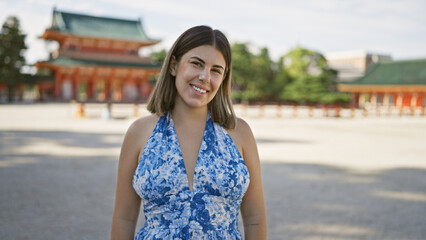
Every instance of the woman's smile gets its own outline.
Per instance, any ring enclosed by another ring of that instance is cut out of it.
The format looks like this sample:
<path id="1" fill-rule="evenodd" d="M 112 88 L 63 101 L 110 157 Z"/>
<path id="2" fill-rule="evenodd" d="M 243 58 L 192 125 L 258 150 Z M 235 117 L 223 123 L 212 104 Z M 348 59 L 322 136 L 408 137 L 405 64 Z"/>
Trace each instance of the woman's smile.
<path id="1" fill-rule="evenodd" d="M 207 105 L 215 96 L 224 78 L 224 72 L 226 65 L 224 58 L 220 51 L 209 45 L 204 45 L 195 48 L 189 51 L 173 64 L 170 72 L 175 78 L 175 85 L 178 93 L 176 101 L 177 104 L 184 103 L 191 107 L 207 107 Z"/>
<path id="2" fill-rule="evenodd" d="M 197 94 L 202 95 L 208 92 L 208 90 L 207 90 L 202 87 L 198 85 L 190 84 L 190 85 L 195 92 Z"/>

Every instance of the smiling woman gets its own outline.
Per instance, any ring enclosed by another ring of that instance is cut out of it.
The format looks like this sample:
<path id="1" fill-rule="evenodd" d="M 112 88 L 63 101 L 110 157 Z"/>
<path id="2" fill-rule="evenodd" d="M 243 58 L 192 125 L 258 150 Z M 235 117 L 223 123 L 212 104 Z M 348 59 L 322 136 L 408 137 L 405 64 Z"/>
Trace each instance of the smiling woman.
<path id="1" fill-rule="evenodd" d="M 266 216 L 259 158 L 255 141 L 249 125 L 235 116 L 230 98 L 231 54 L 229 42 L 221 32 L 206 26 L 198 26 L 187 30 L 178 38 L 166 57 L 160 75 L 148 104 L 148 109 L 152 115 L 135 121 L 128 129 L 121 150 L 118 171 L 116 196 L 111 233 L 111 239 L 211 239 L 242 239 L 238 226 L 238 216 L 241 209 L 244 225 L 245 239 L 266 239 Z M 134 237 L 141 201 L 143 201 L 145 224 Z"/>

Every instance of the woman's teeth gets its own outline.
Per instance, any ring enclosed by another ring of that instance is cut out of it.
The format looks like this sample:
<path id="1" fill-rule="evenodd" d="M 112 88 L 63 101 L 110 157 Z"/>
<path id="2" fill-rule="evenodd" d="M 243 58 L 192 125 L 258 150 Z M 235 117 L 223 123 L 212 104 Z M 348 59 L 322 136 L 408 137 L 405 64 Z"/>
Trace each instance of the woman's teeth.
<path id="1" fill-rule="evenodd" d="M 202 89 L 199 88 L 193 85 L 192 84 L 192 88 L 196 90 L 198 92 L 202 94 L 208 92 L 206 90 Z"/>

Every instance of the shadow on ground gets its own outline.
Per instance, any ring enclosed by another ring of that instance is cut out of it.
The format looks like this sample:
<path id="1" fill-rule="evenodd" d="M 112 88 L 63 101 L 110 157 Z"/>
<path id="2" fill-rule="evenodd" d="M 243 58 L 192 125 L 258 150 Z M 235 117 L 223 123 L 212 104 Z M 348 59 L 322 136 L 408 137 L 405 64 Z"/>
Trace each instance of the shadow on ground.
<path id="1" fill-rule="evenodd" d="M 0 158 L 0 239 L 9 240 L 40 239 L 108 239 L 114 198 L 118 153 L 104 154 L 112 148 L 119 148 L 124 136 L 120 134 L 106 134 L 59 131 L 0 131 Z M 265 163 L 262 167 L 268 216 L 268 228 L 270 239 L 307 240 L 320 239 L 350 240 L 355 239 L 374 239 L 403 240 L 426 239 L 426 171 L 421 169 L 397 168 L 379 172 L 363 173 L 327 165 L 279 163 Z M 52 154 L 45 150 L 38 154 L 32 147 L 45 142 L 53 142 L 64 149 L 77 149 L 74 153 L 60 154 L 52 150 Z M 91 153 L 99 151 L 99 155 L 83 154 L 85 148 Z M 274 140 L 262 139 L 263 142 L 274 142 Z M 22 152 L 22 149 L 33 149 L 29 152 Z"/>
<path id="2" fill-rule="evenodd" d="M 269 233 L 270 239 L 361 239 L 426 239 L 426 186 L 426 171 L 421 169 L 399 168 L 380 172 L 368 173 L 361 173 L 331 166 L 306 164 L 263 163 L 262 167 L 268 216 Z"/>

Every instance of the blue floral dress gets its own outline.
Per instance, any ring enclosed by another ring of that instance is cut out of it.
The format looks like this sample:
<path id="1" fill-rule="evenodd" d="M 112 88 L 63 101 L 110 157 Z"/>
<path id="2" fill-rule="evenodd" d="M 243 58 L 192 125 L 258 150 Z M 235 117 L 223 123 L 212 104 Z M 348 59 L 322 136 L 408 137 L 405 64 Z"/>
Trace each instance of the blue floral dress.
<path id="1" fill-rule="evenodd" d="M 239 207 L 249 184 L 249 173 L 243 159 L 234 143 L 224 128 L 220 125 L 212 121 L 209 113 L 203 138 L 195 168 L 193 184 L 193 190 L 190 191 L 186 170 L 172 118 L 170 113 L 166 113 L 164 116 L 160 117 L 144 149 L 133 178 L 133 187 L 136 192 L 143 200 L 145 219 L 145 224 L 135 237 L 136 240 L 151 239 L 242 239 L 238 227 L 238 221 Z"/>

